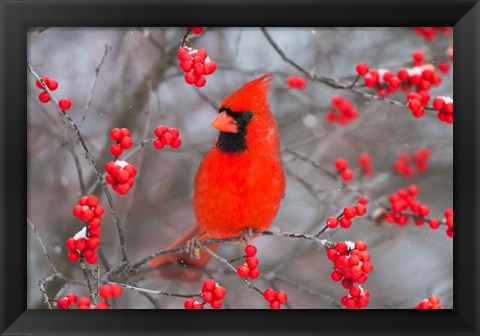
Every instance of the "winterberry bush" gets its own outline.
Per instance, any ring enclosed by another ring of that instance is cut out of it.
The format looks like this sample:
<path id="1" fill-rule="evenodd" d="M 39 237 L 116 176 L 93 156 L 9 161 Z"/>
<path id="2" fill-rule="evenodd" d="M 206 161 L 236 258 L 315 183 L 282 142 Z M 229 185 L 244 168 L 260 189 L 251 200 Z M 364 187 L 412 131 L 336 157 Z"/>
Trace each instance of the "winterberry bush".
<path id="1" fill-rule="evenodd" d="M 93 29 L 53 28 L 29 33 L 28 79 L 28 121 L 29 209 L 27 223 L 32 228 L 29 243 L 29 307 L 58 309 L 171 308 L 192 310 L 242 308 L 273 309 L 319 308 L 352 309 L 386 308 L 431 309 L 452 308 L 452 243 L 454 238 L 452 124 L 454 120 L 452 80 L 453 70 L 452 28 L 447 27 L 303 29 L 183 27 L 179 28 Z M 268 100 L 279 129 L 281 155 L 287 179 L 286 193 L 274 223 L 268 230 L 246 230 L 236 237 L 186 241 L 178 250 L 167 247 L 195 223 L 191 197 L 197 168 L 219 134 L 211 126 L 225 97 L 243 84 L 269 72 L 273 76 Z M 147 264 L 156 256 L 172 256 L 179 252 L 212 257 L 204 270 L 181 261 L 152 270 Z"/>

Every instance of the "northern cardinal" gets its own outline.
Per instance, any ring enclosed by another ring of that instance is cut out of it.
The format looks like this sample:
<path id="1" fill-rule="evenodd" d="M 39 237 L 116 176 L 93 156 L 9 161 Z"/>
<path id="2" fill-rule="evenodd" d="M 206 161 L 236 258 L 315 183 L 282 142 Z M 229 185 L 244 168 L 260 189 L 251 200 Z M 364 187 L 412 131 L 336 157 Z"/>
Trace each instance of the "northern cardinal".
<path id="1" fill-rule="evenodd" d="M 196 173 L 194 181 L 193 205 L 197 223 L 181 237 L 169 246 L 168 249 L 182 246 L 195 237 L 201 237 L 200 242 L 212 238 L 225 238 L 240 235 L 245 228 L 266 230 L 270 227 L 276 215 L 285 192 L 285 175 L 282 165 L 278 129 L 274 118 L 270 110 L 267 98 L 270 83 L 272 79 L 270 75 L 265 75 L 247 83 L 224 99 L 220 106 L 219 113 L 211 125 L 221 131 L 215 143 L 203 159 Z M 149 262 L 149 266 L 153 268 L 164 265 L 178 263 L 203 268 L 212 256 L 203 250 L 199 259 L 194 259 L 186 253 L 157 257 Z M 177 270 L 163 271 L 162 274 L 169 277 L 180 276 L 186 281 L 199 279 L 199 273 L 176 268 Z M 209 249 L 215 249 L 219 246 L 211 245 Z"/>

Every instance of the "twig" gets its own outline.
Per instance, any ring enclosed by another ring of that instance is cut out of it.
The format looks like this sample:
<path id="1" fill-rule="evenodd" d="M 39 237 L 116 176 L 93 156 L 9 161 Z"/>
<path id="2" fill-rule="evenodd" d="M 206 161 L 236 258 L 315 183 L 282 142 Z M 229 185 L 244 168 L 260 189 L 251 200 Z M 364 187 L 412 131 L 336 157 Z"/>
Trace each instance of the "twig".
<path id="1" fill-rule="evenodd" d="M 270 44 L 284 61 L 288 63 L 294 67 L 302 73 L 308 78 L 313 81 L 319 82 L 335 89 L 339 89 L 348 91 L 356 95 L 369 99 L 373 99 L 379 101 L 385 102 L 390 104 L 402 107 L 406 107 L 407 103 L 381 97 L 367 93 L 355 88 L 352 84 L 346 83 L 342 83 L 336 79 L 332 78 L 325 77 L 319 76 L 313 71 L 315 70 L 310 71 L 305 68 L 301 66 L 286 55 L 284 51 L 282 50 L 264 27 L 261 28 L 261 30 L 265 37 Z M 423 109 L 431 111 L 437 111 L 432 107 L 426 107 Z"/>
<path id="2" fill-rule="evenodd" d="M 86 159 L 90 165 L 95 170 L 98 181 L 102 188 L 107 198 L 110 208 L 110 212 L 115 221 L 119 237 L 122 253 L 122 257 L 124 262 L 128 263 L 128 260 L 126 251 L 125 240 L 122 226 L 119 218 L 117 214 L 114 202 L 111 194 L 100 172 L 97 167 L 95 159 L 93 155 L 89 150 L 86 144 L 84 139 L 81 134 L 79 129 L 73 120 L 66 111 L 58 108 L 58 100 L 53 94 L 45 83 L 40 77 L 34 70 L 28 62 L 27 66 L 29 70 L 36 79 L 40 81 L 44 89 L 49 95 L 52 101 L 61 112 L 66 121 L 69 123 L 74 130 L 85 152 Z"/>
<path id="3" fill-rule="evenodd" d="M 153 295 L 164 296 L 176 297 L 185 298 L 201 297 L 201 293 L 187 294 L 174 293 L 166 292 L 159 290 L 152 290 L 134 286 L 122 283 L 114 283 L 116 284 L 127 289 L 133 290 L 139 292 Z M 110 282 L 108 283 L 112 283 L 114 282 Z"/>
<path id="4" fill-rule="evenodd" d="M 45 245 L 38 232 L 35 226 L 31 220 L 27 217 L 27 221 L 30 226 L 32 229 L 38 241 L 44 255 L 48 261 L 52 270 L 54 274 L 59 274 L 59 273 L 54 264 L 47 250 Z"/>
<path id="5" fill-rule="evenodd" d="M 105 45 L 105 50 L 103 55 L 99 63 L 95 69 L 95 75 L 91 83 L 87 98 L 87 102 L 83 110 L 80 122 L 79 123 L 79 127 L 81 127 L 86 117 L 86 114 L 90 107 L 91 107 L 93 94 L 99 75 L 101 68 L 104 63 L 106 57 L 111 50 L 112 48 L 106 44 Z"/>
<path id="6" fill-rule="evenodd" d="M 210 255 L 216 259 L 229 267 L 232 271 L 236 272 L 236 268 L 227 260 L 206 247 L 202 248 L 210 254 Z M 248 287 L 254 290 L 262 296 L 263 296 L 263 291 L 256 287 L 254 283 L 246 278 L 241 279 L 246 283 Z"/>
<path id="7" fill-rule="evenodd" d="M 90 298 L 95 305 L 97 302 L 96 296 L 92 287 L 85 263 L 85 262 L 82 255 L 80 261 L 80 265 L 86 281 L 90 295 Z"/>

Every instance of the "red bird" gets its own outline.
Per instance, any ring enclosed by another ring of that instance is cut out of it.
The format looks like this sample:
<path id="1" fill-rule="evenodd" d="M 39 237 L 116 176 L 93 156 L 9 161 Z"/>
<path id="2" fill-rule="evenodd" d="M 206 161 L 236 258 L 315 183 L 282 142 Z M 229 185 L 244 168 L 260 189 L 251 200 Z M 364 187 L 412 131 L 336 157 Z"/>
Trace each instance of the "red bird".
<path id="1" fill-rule="evenodd" d="M 245 228 L 268 230 L 276 216 L 285 192 L 285 175 L 282 167 L 278 129 L 274 118 L 270 110 L 267 98 L 270 83 L 272 79 L 270 75 L 265 75 L 247 83 L 224 99 L 220 106 L 219 113 L 211 125 L 220 131 L 219 137 L 204 158 L 197 171 L 194 182 L 193 205 L 197 223 L 180 238 L 168 247 L 168 249 L 182 246 L 195 237 L 201 237 L 201 242 L 211 238 L 225 238 L 240 235 Z M 148 262 L 151 268 L 173 263 L 180 263 L 198 267 L 204 267 L 211 256 L 203 250 L 200 259 L 194 259 L 186 253 L 158 257 Z M 180 275 L 186 280 L 196 280 L 199 276 L 199 272 L 189 274 L 182 270 L 162 274 L 170 277 Z M 210 248 L 217 248 L 213 244 Z"/>

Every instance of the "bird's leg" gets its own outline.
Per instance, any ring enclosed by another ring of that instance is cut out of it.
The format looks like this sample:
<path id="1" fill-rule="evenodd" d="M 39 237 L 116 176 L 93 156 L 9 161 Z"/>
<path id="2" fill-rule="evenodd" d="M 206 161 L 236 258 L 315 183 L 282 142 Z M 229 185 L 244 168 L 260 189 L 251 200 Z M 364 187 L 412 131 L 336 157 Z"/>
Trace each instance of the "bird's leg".
<path id="1" fill-rule="evenodd" d="M 241 239 L 244 245 L 247 246 L 248 244 L 249 239 L 254 237 L 253 229 L 251 228 L 246 228 L 242 230 Z"/>
<path id="2" fill-rule="evenodd" d="M 200 246 L 199 248 L 201 238 L 205 236 L 205 233 L 202 234 L 191 239 L 187 241 L 186 246 L 187 246 L 187 250 L 189 254 L 190 257 L 196 259 L 200 259 Z"/>

